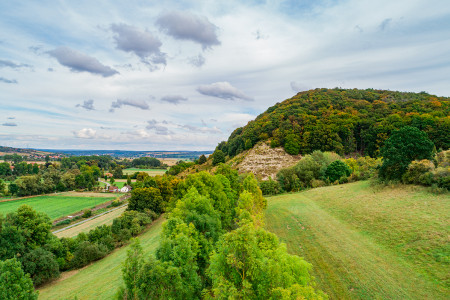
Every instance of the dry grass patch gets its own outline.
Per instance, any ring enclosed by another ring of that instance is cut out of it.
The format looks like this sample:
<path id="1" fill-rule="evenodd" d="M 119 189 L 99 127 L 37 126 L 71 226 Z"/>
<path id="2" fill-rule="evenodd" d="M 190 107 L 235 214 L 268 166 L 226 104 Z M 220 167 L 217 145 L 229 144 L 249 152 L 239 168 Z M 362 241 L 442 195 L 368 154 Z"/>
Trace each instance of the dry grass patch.
<path id="1" fill-rule="evenodd" d="M 246 173 L 251 172 L 256 175 L 259 179 L 266 180 L 270 177 L 274 180 L 279 170 L 295 165 L 301 158 L 301 155 L 293 156 L 286 153 L 282 147 L 272 148 L 263 142 L 256 145 L 251 149 L 238 155 L 230 161 L 230 164 L 241 173 Z"/>

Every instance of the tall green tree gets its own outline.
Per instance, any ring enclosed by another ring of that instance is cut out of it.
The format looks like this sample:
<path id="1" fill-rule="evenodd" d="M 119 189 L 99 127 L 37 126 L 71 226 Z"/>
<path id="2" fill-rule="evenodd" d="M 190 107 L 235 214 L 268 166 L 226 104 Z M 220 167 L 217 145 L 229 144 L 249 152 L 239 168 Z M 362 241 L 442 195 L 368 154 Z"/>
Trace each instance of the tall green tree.
<path id="1" fill-rule="evenodd" d="M 25 300 L 38 299 L 38 293 L 34 289 L 32 281 L 28 275 L 24 273 L 21 267 L 21 263 L 14 258 L 4 261 L 0 261 L 0 299 L 10 300 L 14 300 L 21 299 Z"/>
<path id="2" fill-rule="evenodd" d="M 219 164 L 220 163 L 225 163 L 225 154 L 220 150 L 216 150 L 213 155 L 213 159 L 212 164 L 215 166 Z"/>
<path id="3" fill-rule="evenodd" d="M 433 142 L 428 137 L 426 133 L 415 127 L 407 126 L 393 132 L 390 137 L 386 140 L 384 146 L 381 150 L 381 154 L 383 158 L 382 166 L 380 167 L 379 174 L 382 179 L 389 180 L 396 180 L 401 179 L 402 176 L 406 171 L 409 165 L 413 160 L 432 159 L 435 148 Z"/>
<path id="4" fill-rule="evenodd" d="M 311 265 L 298 256 L 288 254 L 284 244 L 280 244 L 276 236 L 262 229 L 255 229 L 253 224 L 249 223 L 224 235 L 218 243 L 217 250 L 211 257 L 208 273 L 211 277 L 212 285 L 207 298 L 216 299 L 327 299 L 323 293 L 314 291 L 313 280 L 309 273 Z"/>
<path id="5" fill-rule="evenodd" d="M 163 198 L 162 197 L 159 189 L 151 187 L 147 188 L 136 188 L 132 190 L 130 200 L 129 198 L 128 210 L 144 211 L 145 209 L 149 209 L 153 211 L 158 214 L 162 213 L 164 208 Z"/>

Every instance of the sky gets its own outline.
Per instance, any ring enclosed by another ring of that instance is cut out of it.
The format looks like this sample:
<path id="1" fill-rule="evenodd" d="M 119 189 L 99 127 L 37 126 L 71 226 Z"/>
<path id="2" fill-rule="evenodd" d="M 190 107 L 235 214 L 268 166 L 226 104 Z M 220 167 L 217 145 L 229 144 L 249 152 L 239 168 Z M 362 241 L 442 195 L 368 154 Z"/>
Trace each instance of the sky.
<path id="1" fill-rule="evenodd" d="M 446 0 L 362 0 L 236 1 L 169 1 L 29 1 L 0 1 L 0 146 L 51 149 L 156 150 L 213 150 L 220 141 L 226 140 L 234 129 L 244 125 L 271 106 L 293 96 L 298 92 L 316 88 L 369 88 L 418 92 L 424 91 L 440 96 L 450 96 L 450 2 Z"/>

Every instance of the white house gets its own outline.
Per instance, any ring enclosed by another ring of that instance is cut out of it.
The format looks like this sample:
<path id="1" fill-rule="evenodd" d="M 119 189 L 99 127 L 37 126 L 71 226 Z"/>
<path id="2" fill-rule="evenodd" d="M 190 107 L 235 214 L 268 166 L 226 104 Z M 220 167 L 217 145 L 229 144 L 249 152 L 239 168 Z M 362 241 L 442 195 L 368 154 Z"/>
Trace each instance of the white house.
<path id="1" fill-rule="evenodd" d="M 131 191 L 132 187 L 130 185 L 127 185 L 123 186 L 120 190 L 120 192 L 124 192 L 125 193 Z"/>

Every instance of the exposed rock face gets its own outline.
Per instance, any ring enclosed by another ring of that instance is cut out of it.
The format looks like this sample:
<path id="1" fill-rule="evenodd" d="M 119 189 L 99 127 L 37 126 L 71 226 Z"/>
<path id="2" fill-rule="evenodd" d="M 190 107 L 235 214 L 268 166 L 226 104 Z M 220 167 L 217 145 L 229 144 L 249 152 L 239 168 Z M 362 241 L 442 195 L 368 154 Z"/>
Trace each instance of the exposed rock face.
<path id="1" fill-rule="evenodd" d="M 241 173 L 251 172 L 260 179 L 266 180 L 270 177 L 275 180 L 277 174 L 280 169 L 289 167 L 295 165 L 300 160 L 301 156 L 300 155 L 294 156 L 287 154 L 282 147 L 272 148 L 265 143 L 261 143 L 254 146 L 252 149 L 237 156 L 233 160 L 233 168 L 237 169 Z"/>

